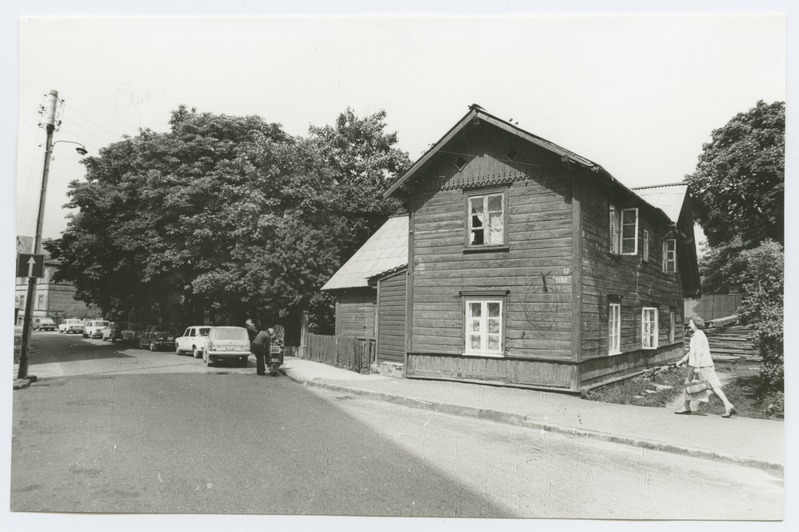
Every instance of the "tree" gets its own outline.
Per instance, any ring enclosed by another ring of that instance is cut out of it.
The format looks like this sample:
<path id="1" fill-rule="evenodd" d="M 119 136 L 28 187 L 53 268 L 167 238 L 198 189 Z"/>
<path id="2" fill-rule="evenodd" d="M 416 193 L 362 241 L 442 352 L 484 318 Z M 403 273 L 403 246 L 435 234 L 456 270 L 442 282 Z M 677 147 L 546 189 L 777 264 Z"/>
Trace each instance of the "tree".
<path id="1" fill-rule="evenodd" d="M 183 323 L 204 321 L 241 323 L 249 315 L 270 322 L 297 320 L 303 308 L 319 313 L 313 320 L 322 330 L 332 317 L 331 297 L 318 293 L 320 287 L 397 206 L 381 197 L 386 183 L 408 163 L 407 155 L 394 147 L 397 135 L 384 133 L 383 112 L 361 119 L 348 109 L 332 127 L 311 128 L 310 139 L 292 137 L 258 117 L 234 117 L 197 112 L 182 106 L 172 114 L 168 133 L 145 130 L 102 149 L 97 157 L 86 158 L 86 182 L 72 182 L 69 205 L 77 210 L 61 239 L 50 244 L 51 255 L 63 258 L 60 278 L 74 282 L 80 299 L 97 305 L 108 315 Z"/>
<path id="2" fill-rule="evenodd" d="M 723 127 L 712 132 L 712 142 L 704 144 L 695 173 L 685 176 L 693 199 L 692 209 L 698 223 L 702 226 L 711 247 L 717 248 L 728 245 L 738 238 L 743 249 L 750 249 L 766 239 L 771 239 L 784 245 L 784 166 L 785 144 L 785 102 L 766 103 L 759 101 L 755 107 L 737 115 Z"/>
<path id="3" fill-rule="evenodd" d="M 708 248 L 700 263 L 704 291 L 720 293 L 733 288 L 742 292 L 742 301 L 737 313 L 742 321 L 752 325 L 754 343 L 762 357 L 761 375 L 765 385 L 781 389 L 783 385 L 784 196 L 785 114 L 784 101 L 769 104 L 759 101 L 755 107 L 737 115 L 723 127 L 712 132 L 712 142 L 705 144 L 695 172 L 685 178 L 693 198 L 692 208 L 708 239 Z"/>

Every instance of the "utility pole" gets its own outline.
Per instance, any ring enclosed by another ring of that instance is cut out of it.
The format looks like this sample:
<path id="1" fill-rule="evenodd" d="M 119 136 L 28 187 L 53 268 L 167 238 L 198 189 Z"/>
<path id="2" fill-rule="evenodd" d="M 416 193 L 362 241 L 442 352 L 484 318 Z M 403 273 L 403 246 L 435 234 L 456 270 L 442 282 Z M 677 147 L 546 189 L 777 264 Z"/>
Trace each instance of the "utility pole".
<path id="1" fill-rule="evenodd" d="M 38 255 L 42 252 L 41 248 L 42 232 L 49 169 L 52 151 L 56 112 L 58 103 L 58 91 L 50 90 L 48 97 L 48 107 L 45 122 L 46 136 L 45 154 L 36 230 L 34 244 L 34 253 Z M 37 278 L 29 276 L 25 308 L 18 378 L 22 379 L 28 377 L 28 361 L 32 324 L 32 314 L 36 288 Z"/>

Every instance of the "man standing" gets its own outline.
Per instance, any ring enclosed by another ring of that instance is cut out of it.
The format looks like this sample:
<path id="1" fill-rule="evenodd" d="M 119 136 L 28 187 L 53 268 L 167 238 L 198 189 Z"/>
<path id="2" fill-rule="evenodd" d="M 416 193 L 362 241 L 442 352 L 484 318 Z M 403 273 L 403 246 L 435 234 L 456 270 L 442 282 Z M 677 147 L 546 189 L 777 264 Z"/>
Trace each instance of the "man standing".
<path id="1" fill-rule="evenodd" d="M 264 358 L 268 355 L 270 344 L 270 336 L 268 332 L 261 329 L 260 323 L 249 318 L 245 324 L 250 338 L 251 350 L 256 359 L 256 371 L 257 375 L 266 375 Z"/>

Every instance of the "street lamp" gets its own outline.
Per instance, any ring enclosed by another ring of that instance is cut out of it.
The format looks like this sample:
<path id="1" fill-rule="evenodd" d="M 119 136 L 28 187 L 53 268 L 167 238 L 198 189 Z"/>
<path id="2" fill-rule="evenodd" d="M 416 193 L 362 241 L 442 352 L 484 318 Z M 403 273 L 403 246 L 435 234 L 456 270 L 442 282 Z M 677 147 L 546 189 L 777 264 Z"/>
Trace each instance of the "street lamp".
<path id="1" fill-rule="evenodd" d="M 66 143 L 75 144 L 79 146 L 74 150 L 82 156 L 88 155 L 88 151 L 83 144 L 78 142 L 66 140 L 58 140 L 52 143 L 53 148 L 57 143 Z"/>
<path id="2" fill-rule="evenodd" d="M 44 165 L 34 245 L 34 254 L 41 254 L 41 239 L 47 186 L 50 162 L 54 145 L 60 142 L 78 145 L 77 152 L 81 155 L 86 155 L 88 152 L 83 144 L 73 141 L 61 140 L 53 142 L 52 138 L 55 128 L 55 118 L 58 101 L 58 91 L 52 90 L 48 95 L 50 102 L 46 124 L 47 139 L 46 137 Z M 23 379 L 27 377 L 28 365 L 28 357 L 32 324 L 32 313 L 37 277 L 29 277 L 25 306 L 18 378 Z"/>

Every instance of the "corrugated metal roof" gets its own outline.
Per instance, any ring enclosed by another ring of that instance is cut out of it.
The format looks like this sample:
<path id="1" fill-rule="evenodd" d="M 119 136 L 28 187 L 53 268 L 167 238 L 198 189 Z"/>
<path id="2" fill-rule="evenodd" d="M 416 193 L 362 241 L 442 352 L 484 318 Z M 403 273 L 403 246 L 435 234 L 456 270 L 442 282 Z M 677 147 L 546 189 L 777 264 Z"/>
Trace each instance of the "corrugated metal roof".
<path id="1" fill-rule="evenodd" d="M 408 256 L 408 215 L 389 218 L 367 241 L 334 275 L 321 289 L 330 290 L 368 286 L 368 279 L 372 276 L 407 264 Z"/>
<path id="2" fill-rule="evenodd" d="M 633 188 L 632 189 L 636 194 L 648 203 L 664 212 L 675 225 L 679 218 L 686 196 L 688 188 L 686 184 L 679 183 L 675 184 Z"/>

